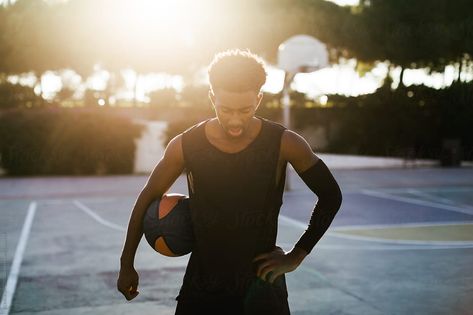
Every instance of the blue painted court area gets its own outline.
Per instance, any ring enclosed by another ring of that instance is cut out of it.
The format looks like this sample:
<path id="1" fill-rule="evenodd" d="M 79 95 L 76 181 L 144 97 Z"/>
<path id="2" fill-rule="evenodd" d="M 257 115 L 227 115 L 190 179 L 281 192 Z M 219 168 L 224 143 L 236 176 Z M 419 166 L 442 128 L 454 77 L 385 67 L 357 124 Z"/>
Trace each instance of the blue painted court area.
<path id="1" fill-rule="evenodd" d="M 332 171 L 343 189 L 343 204 L 330 229 L 298 269 L 286 275 L 292 314 L 473 314 L 473 274 L 471 267 L 473 263 L 473 169 L 433 169 L 341 170 Z M 0 256 L 1 314 L 174 314 L 177 295 L 189 256 L 170 258 L 156 254 L 143 239 L 138 250 L 135 266 L 140 276 L 139 296 L 129 303 L 115 288 L 121 250 L 130 213 L 139 191 L 147 180 L 147 176 L 111 176 L 101 177 L 4 178 L 0 179 Z M 280 217 L 278 244 L 286 250 L 290 250 L 307 225 L 316 197 L 294 173 L 290 171 L 290 191 L 286 191 Z M 170 192 L 187 193 L 184 177 L 180 177 Z"/>
<path id="2" fill-rule="evenodd" d="M 388 194 L 382 191 L 374 190 L 360 192 L 348 192 L 343 194 L 343 210 L 339 212 L 332 225 L 333 226 L 377 224 L 393 224 L 423 222 L 434 222 L 455 221 L 472 220 L 473 210 L 471 214 L 463 212 L 452 210 L 446 202 L 434 201 L 438 206 L 427 204 L 419 204 L 413 203 L 418 200 L 425 201 L 423 197 L 400 193 L 394 194 Z M 288 205 L 287 209 L 283 209 L 284 214 L 305 222 L 308 218 L 309 213 L 303 211 L 295 212 L 291 211 L 289 205 L 293 203 L 302 203 L 304 209 L 311 208 L 316 199 L 315 196 L 305 196 L 302 194 L 293 194 L 288 193 L 285 199 Z M 473 188 L 468 192 L 464 190 L 464 194 L 473 194 Z M 396 196 L 405 196 L 397 200 Z M 415 204 L 415 211 L 412 209 Z"/>

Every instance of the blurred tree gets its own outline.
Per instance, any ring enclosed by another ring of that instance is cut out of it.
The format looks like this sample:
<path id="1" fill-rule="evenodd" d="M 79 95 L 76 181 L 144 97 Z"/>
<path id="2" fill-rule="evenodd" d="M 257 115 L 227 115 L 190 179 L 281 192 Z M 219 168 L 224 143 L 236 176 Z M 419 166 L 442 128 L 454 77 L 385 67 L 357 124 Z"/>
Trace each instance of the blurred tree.
<path id="1" fill-rule="evenodd" d="M 176 16 L 154 2 L 150 8 L 124 0 L 71 0 L 50 5 L 43 1 L 33 0 L 18 0 L 13 5 L 0 9 L 0 58 L 0 72 L 7 73 L 35 72 L 38 77 L 46 70 L 72 68 L 83 77 L 90 75 L 95 64 L 100 63 L 104 69 L 117 73 L 120 69 L 132 68 L 139 74 L 154 72 L 182 73 L 189 77 L 189 73 L 208 63 L 215 52 L 230 48 L 248 48 L 264 57 L 268 62 L 276 63 L 277 49 L 281 42 L 293 35 L 302 33 L 312 35 L 327 44 L 332 62 L 338 62 L 341 57 L 358 59 L 360 71 L 365 71 L 377 61 L 387 61 L 402 68 L 401 78 L 405 68 L 427 67 L 433 71 L 442 71 L 446 65 L 455 63 L 459 69 L 458 79 L 462 70 L 469 67 L 473 53 L 473 10 L 469 10 L 469 0 L 419 0 L 414 2 L 406 0 L 381 0 L 361 1 L 358 7 L 342 7 L 324 0 L 277 1 L 269 0 L 204 0 L 197 2 L 171 2 L 175 6 L 185 3 L 185 7 L 177 7 Z"/>
<path id="2" fill-rule="evenodd" d="M 347 49 L 348 55 L 364 62 L 371 63 L 378 61 L 388 61 L 392 64 L 401 66 L 400 86 L 403 86 L 403 77 L 405 68 L 428 68 L 432 71 L 443 71 L 446 65 L 455 63 L 462 64 L 470 58 L 473 54 L 471 42 L 473 42 L 473 11 L 469 9 L 471 4 L 466 0 L 453 1 L 443 0 L 432 1 L 428 0 L 409 1 L 405 0 L 372 0 L 370 1 L 361 1 L 357 14 L 351 15 L 343 32 L 351 38 L 343 41 Z"/>
<path id="3" fill-rule="evenodd" d="M 8 43 L 6 40 L 7 30 L 7 8 L 4 6 L 0 6 L 0 82 L 1 82 L 6 78 L 5 73 L 8 69 L 8 67 L 5 61 L 7 56 L 9 52 L 8 53 L 9 48 Z"/>
<path id="4" fill-rule="evenodd" d="M 71 99 L 75 92 L 73 89 L 67 87 L 63 87 L 60 91 L 56 93 L 55 98 L 59 103 L 62 103 Z"/>
<path id="5" fill-rule="evenodd" d="M 162 89 L 159 89 L 150 93 L 149 98 L 150 96 L 150 106 L 152 107 L 159 108 L 172 107 L 176 105 L 177 103 L 177 94 L 175 89 L 171 88 L 166 88 Z"/>
<path id="6" fill-rule="evenodd" d="M 51 39 L 51 35 L 48 31 L 47 27 L 49 22 L 49 17 L 52 12 L 49 8 L 43 1 L 27 0 L 18 0 L 12 5 L 7 7 L 8 16 L 4 38 L 8 52 L 5 57 L 3 71 L 8 74 L 29 72 L 32 71 L 36 76 L 41 89 L 41 96 L 43 92 L 40 78 L 45 71 L 57 69 L 57 60 L 55 56 Z"/>
<path id="7" fill-rule="evenodd" d="M 209 87 L 205 85 L 186 85 L 180 93 L 180 101 L 183 106 L 189 106 L 199 108 L 211 108 L 210 101 L 208 97 Z"/>
<path id="8" fill-rule="evenodd" d="M 83 106 L 86 107 L 99 107 L 100 91 L 95 90 L 91 89 L 87 89 L 84 94 L 83 99 Z"/>
<path id="9" fill-rule="evenodd" d="M 296 108 L 304 108 L 306 101 L 308 101 L 308 100 L 305 93 L 303 93 L 296 91 L 290 91 L 290 95 L 291 105 Z"/>
<path id="10" fill-rule="evenodd" d="M 282 92 L 278 92 L 280 93 L 264 93 L 262 102 L 260 106 L 260 108 L 262 107 L 273 108 L 277 108 L 281 106 L 280 102 L 282 97 Z"/>
<path id="11" fill-rule="evenodd" d="M 0 109 L 23 108 L 28 108 L 39 107 L 43 105 L 42 99 L 37 95 L 34 92 L 33 88 L 25 86 L 18 84 L 13 84 L 7 82 L 3 83 L 0 83 Z"/>

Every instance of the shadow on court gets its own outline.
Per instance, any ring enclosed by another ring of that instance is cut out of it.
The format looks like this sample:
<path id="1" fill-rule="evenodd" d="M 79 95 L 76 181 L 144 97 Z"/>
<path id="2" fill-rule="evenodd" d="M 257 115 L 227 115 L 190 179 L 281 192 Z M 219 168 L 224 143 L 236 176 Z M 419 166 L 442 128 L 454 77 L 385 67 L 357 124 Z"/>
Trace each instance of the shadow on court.
<path id="1" fill-rule="evenodd" d="M 292 314 L 472 314 L 473 266 L 473 168 L 438 169 L 434 168 L 415 169 L 363 170 L 333 170 L 344 195 L 342 206 L 331 227 L 298 269 L 286 275 Z M 120 256 L 130 212 L 141 187 L 145 184 L 148 176 L 111 176 L 101 177 L 2 178 L 0 182 L 1 231 L 0 235 L 2 314 L 37 314 L 174 314 L 177 295 L 189 256 L 170 258 L 156 254 L 143 239 L 138 249 L 135 267 L 140 275 L 139 296 L 129 303 L 115 288 Z M 290 171 L 291 190 L 285 192 L 279 227 L 278 245 L 289 251 L 307 225 L 316 197 L 294 173 Z M 169 191 L 188 194 L 185 179 L 181 176 Z"/>

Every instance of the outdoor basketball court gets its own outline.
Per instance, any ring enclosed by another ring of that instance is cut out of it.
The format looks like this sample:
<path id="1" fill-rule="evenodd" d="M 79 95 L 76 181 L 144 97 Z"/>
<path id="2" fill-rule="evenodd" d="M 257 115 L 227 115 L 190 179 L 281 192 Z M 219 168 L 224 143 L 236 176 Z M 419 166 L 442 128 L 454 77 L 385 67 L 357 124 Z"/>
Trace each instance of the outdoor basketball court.
<path id="1" fill-rule="evenodd" d="M 421 168 L 413 169 L 333 170 L 334 174 L 341 186 L 344 198 L 342 206 L 330 229 L 297 270 L 286 275 L 292 314 L 473 314 L 473 168 Z M 189 255 L 179 258 L 169 258 L 156 254 L 143 239 L 138 250 L 135 266 L 140 276 L 139 296 L 129 302 L 115 289 L 120 256 L 130 212 L 139 191 L 146 181 L 148 176 L 72 177 L 1 178 L 0 183 L 1 231 L 0 235 L 2 314 L 38 314 L 174 314 L 177 296 Z M 293 172 L 290 180 L 293 190 L 285 193 L 280 219 L 278 244 L 288 251 L 306 228 L 316 197 Z M 185 178 L 181 176 L 170 192 L 187 193 Z"/>

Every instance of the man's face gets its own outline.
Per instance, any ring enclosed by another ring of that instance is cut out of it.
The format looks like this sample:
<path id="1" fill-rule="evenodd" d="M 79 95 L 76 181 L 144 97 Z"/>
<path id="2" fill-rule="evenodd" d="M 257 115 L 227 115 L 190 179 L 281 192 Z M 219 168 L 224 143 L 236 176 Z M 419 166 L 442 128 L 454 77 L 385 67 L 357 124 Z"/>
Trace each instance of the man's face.
<path id="1" fill-rule="evenodd" d="M 243 137 L 248 131 L 249 125 L 263 97 L 262 93 L 256 93 L 255 91 L 237 92 L 230 92 L 220 89 L 215 91 L 215 95 L 210 90 L 209 95 L 215 110 L 219 123 L 226 135 L 230 138 L 235 139 Z"/>

